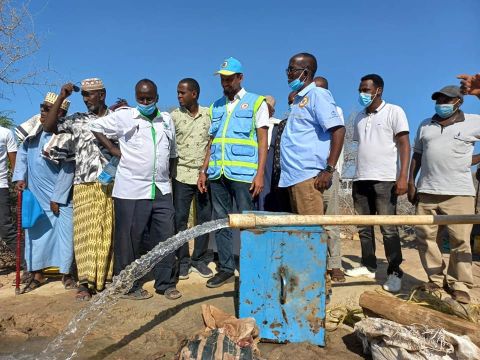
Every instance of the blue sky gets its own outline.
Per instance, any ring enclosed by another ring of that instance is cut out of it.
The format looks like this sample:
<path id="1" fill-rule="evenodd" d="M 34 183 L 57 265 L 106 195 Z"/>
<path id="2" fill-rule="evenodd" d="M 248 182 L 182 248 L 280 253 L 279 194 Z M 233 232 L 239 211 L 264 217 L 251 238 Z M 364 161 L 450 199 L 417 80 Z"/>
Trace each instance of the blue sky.
<path id="1" fill-rule="evenodd" d="M 78 81 L 88 77 L 101 77 L 107 86 L 107 103 L 113 103 L 117 97 L 124 97 L 134 104 L 133 87 L 137 80 L 146 77 L 155 81 L 159 88 L 160 106 L 164 108 L 177 105 L 176 86 L 181 77 L 195 77 L 201 85 L 200 103 L 208 105 L 222 94 L 218 77 L 212 75 L 226 57 L 235 56 L 243 62 L 245 73 L 244 85 L 247 90 L 262 94 L 272 94 L 277 100 L 277 115 L 283 114 L 287 108 L 286 99 L 289 90 L 284 70 L 291 55 L 304 51 L 315 54 L 318 61 L 318 74 L 327 77 L 334 97 L 347 115 L 359 109 L 357 89 L 360 77 L 368 73 L 379 73 L 385 80 L 384 99 L 404 107 L 414 133 L 419 122 L 433 113 L 432 92 L 445 85 L 457 83 L 455 74 L 480 72 L 480 23 L 478 19 L 480 0 L 448 1 L 442 0 L 364 1 L 348 0 L 326 1 L 245 1 L 235 3 L 223 1 L 136 1 L 51 1 L 35 0 L 30 3 L 36 30 L 41 40 L 41 49 L 27 64 L 54 69 L 49 75 L 50 82 Z M 53 90 L 59 92 L 58 88 L 3 88 L 8 99 L 0 99 L 0 110 L 14 110 L 12 117 L 18 124 L 36 113 L 46 91 Z M 480 113 L 480 102 L 475 98 L 467 98 L 463 107 L 466 112 Z M 85 107 L 80 96 L 73 94 L 71 111 L 83 111 Z"/>

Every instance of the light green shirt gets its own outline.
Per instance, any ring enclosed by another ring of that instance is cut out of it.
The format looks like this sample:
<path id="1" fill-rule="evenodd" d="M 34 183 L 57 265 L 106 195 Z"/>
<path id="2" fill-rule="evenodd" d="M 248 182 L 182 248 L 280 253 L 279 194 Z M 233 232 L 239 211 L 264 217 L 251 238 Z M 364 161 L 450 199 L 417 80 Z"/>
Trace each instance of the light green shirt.
<path id="1" fill-rule="evenodd" d="M 177 151 L 178 155 L 178 161 L 175 179 L 180 182 L 193 185 L 197 183 L 199 170 L 203 164 L 206 152 L 206 146 L 209 140 L 209 136 L 208 132 L 210 127 L 211 122 L 209 114 L 209 109 L 205 107 L 200 107 L 197 114 L 194 118 L 185 108 L 178 108 L 171 112 L 171 116 L 175 126 Z"/>

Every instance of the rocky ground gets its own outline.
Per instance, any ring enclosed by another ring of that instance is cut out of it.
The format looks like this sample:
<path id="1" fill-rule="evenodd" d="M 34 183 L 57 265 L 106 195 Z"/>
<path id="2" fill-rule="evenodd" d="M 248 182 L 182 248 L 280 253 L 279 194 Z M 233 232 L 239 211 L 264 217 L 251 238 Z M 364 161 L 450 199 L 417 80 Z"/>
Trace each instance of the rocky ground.
<path id="1" fill-rule="evenodd" d="M 178 286 L 183 295 L 178 301 L 170 301 L 159 295 L 145 301 L 120 300 L 115 306 L 108 308 L 78 350 L 77 359 L 172 359 L 183 341 L 202 331 L 204 327 L 201 314 L 201 304 L 211 304 L 229 313 L 234 313 L 235 284 L 229 284 L 217 289 L 209 289 L 204 286 L 205 280 L 192 273 L 190 279 L 180 282 Z M 37 358 L 48 342 L 63 330 L 72 317 L 86 305 L 74 301 L 74 291 L 65 291 L 59 279 L 52 279 L 42 287 L 28 294 L 16 296 L 12 284 L 14 273 L 0 275 L 0 283 L 5 284 L 0 290 L 0 358 L 11 359 L 32 359 Z M 275 360 L 294 359 L 364 359 L 361 345 L 349 325 L 341 325 L 335 330 L 327 332 L 327 346 L 322 348 L 306 343 L 280 345 L 282 344 L 261 343 L 259 347 L 263 358 Z M 377 279 L 348 279 L 344 284 L 334 284 L 333 297 L 328 309 L 334 307 L 357 307 L 359 295 L 366 290 L 380 290 L 385 277 L 386 263 L 382 246 L 380 242 L 377 247 L 380 265 Z M 426 280 L 413 241 L 404 241 L 404 255 L 405 261 L 402 266 L 405 272 L 403 287 L 403 293 L 407 294 L 411 288 Z M 358 240 L 343 240 L 344 267 L 348 268 L 359 261 L 360 247 Z M 480 284 L 480 264 L 477 260 L 474 265 L 475 283 Z M 472 292 L 475 301 L 480 302 L 480 290 L 476 287 Z M 74 348 L 72 341 L 64 344 L 66 350 Z M 146 283 L 145 288 L 152 292 L 152 281 Z M 332 323 L 327 323 L 327 328 L 332 328 Z"/>

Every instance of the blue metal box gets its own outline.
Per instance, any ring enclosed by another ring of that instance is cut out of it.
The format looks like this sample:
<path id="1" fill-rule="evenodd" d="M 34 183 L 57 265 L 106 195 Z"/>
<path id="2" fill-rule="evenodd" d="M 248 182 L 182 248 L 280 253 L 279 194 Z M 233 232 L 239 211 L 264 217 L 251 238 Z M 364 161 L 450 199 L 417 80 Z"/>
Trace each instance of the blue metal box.
<path id="1" fill-rule="evenodd" d="M 325 347 L 325 285 L 327 246 L 322 236 L 322 226 L 310 227 L 275 227 L 246 230 L 241 231 L 239 310 L 239 317 L 254 317 L 260 330 L 260 338 L 277 342 L 301 342 L 306 341 Z"/>

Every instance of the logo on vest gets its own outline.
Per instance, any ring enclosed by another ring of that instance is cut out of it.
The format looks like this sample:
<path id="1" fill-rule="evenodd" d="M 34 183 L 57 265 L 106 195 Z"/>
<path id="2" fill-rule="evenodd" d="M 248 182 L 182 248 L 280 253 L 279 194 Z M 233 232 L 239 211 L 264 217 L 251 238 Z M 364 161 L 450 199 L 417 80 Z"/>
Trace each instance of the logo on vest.
<path id="1" fill-rule="evenodd" d="M 299 107 L 302 108 L 308 104 L 308 100 L 309 101 L 307 96 L 305 96 L 301 101 L 299 104 Z"/>
<path id="2" fill-rule="evenodd" d="M 244 103 L 241 105 L 241 109 L 245 109 L 244 110 L 248 108 L 249 106 L 249 104 L 248 103 Z"/>

